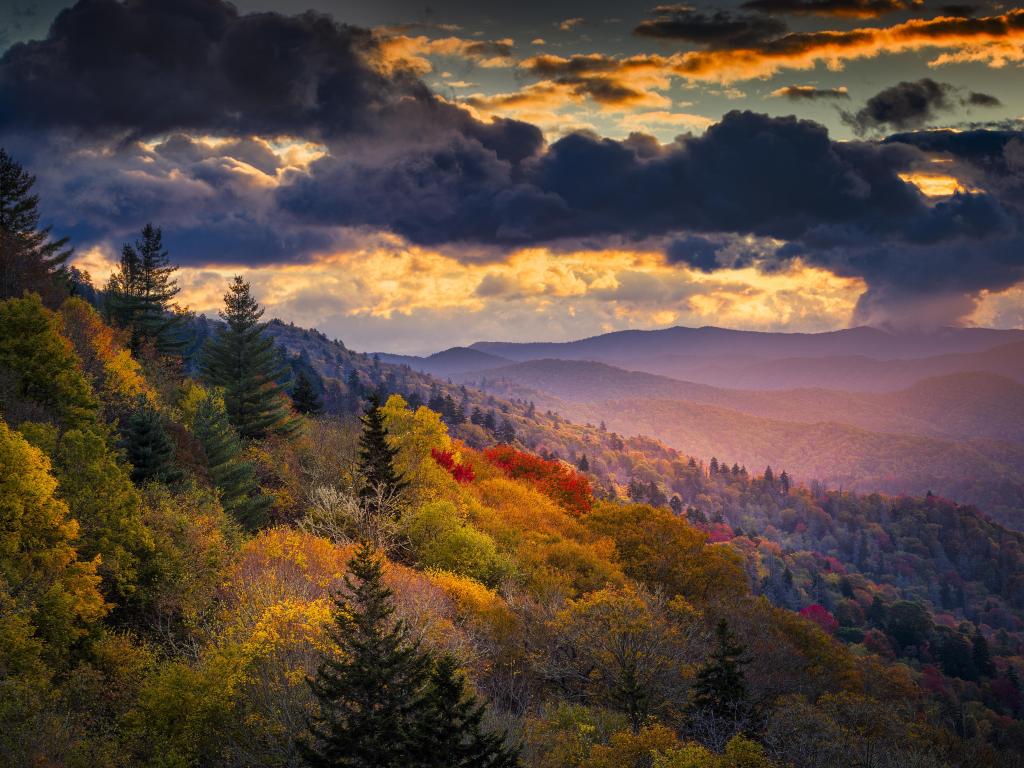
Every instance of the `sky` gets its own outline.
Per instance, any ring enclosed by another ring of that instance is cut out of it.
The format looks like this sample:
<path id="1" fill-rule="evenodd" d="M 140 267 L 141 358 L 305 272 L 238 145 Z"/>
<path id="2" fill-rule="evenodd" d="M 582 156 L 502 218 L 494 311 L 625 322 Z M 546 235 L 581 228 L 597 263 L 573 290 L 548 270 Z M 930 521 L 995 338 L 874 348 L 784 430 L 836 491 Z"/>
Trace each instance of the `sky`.
<path id="1" fill-rule="evenodd" d="M 707 5 L 600 2 L 437 3 L 252 0 L 82 0 L 78 3 L 14 0 L 0 5 L 0 144 L 36 176 L 45 221 L 76 244 L 76 262 L 100 286 L 116 266 L 120 249 L 148 222 L 161 226 L 182 287 L 181 302 L 197 312 L 215 313 L 229 277 L 244 273 L 270 316 L 317 328 L 357 349 L 423 353 L 480 340 L 567 340 L 625 328 L 711 325 L 762 330 L 820 331 L 862 324 L 923 329 L 952 325 L 1024 327 L 1024 8 L 1000 3 L 931 3 L 906 0 L 763 0 Z"/>

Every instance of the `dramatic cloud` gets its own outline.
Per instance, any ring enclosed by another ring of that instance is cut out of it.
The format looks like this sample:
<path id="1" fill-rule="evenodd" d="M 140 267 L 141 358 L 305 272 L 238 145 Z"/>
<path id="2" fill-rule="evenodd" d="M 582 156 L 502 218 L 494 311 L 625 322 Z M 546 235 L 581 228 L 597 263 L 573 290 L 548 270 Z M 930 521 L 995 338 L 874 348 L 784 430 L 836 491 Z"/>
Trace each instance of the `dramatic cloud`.
<path id="1" fill-rule="evenodd" d="M 870 131 L 904 130 L 923 126 L 936 118 L 939 113 L 966 106 L 992 107 L 1001 105 L 999 100 L 991 95 L 973 92 L 965 94 L 950 84 L 938 82 L 928 78 L 913 82 L 904 81 L 885 89 L 869 99 L 861 109 L 854 113 L 843 112 L 843 120 L 861 135 Z"/>
<path id="2" fill-rule="evenodd" d="M 15 44 L 0 57 L 0 130 L 64 127 L 97 133 L 121 131 L 143 136 L 182 128 L 225 133 L 289 133 L 334 135 L 362 127 L 373 112 L 408 96 L 419 98 L 423 87 L 417 80 L 382 76 L 369 63 L 376 46 L 370 33 L 313 13 L 290 17 L 272 13 L 241 15 L 230 3 L 189 0 L 168 3 L 146 0 L 124 3 L 113 0 L 90 0 L 60 12 L 45 40 Z"/>
<path id="3" fill-rule="evenodd" d="M 1014 12 L 986 19 L 934 19 L 875 29 L 789 34 L 731 26 L 739 17 L 662 9 L 658 18 L 690 19 L 689 39 L 706 49 L 663 56 L 534 56 L 520 63 L 518 74 L 539 79 L 516 94 L 474 95 L 465 109 L 434 96 L 405 61 L 418 56 L 452 56 L 484 63 L 511 43 L 376 35 L 317 15 L 241 14 L 227 3 L 85 0 L 59 16 L 46 40 L 16 45 L 0 56 L 0 139 L 39 174 L 43 200 L 60 207 L 57 222 L 81 243 L 113 246 L 148 219 L 165 223 L 176 258 L 194 266 L 260 264 L 267 270 L 316 265 L 367 237 L 390 238 L 396 248 L 445 250 L 445 261 L 471 271 L 473 280 L 456 287 L 480 303 L 531 291 L 502 268 L 510 253 L 541 246 L 552 254 L 596 250 L 661 251 L 658 278 L 624 267 L 585 293 L 623 306 L 644 300 L 698 301 L 670 281 L 672 275 L 721 280 L 742 271 L 772 276 L 812 268 L 864 289 L 860 317 L 900 316 L 909 301 L 928 302 L 929 317 L 962 318 L 982 291 L 999 291 L 1022 280 L 1019 140 L 1015 136 L 972 156 L 969 143 L 938 148 L 914 136 L 888 142 L 834 141 L 819 123 L 734 111 L 702 133 L 663 144 L 644 134 L 617 141 L 577 132 L 547 144 L 537 126 L 511 119 L 479 120 L 501 109 L 549 108 L 586 99 L 608 110 L 642 106 L 644 113 L 612 118 L 639 129 L 653 124 L 706 127 L 705 118 L 674 112 L 664 94 L 674 77 L 725 81 L 782 66 L 806 67 L 894 50 L 937 47 L 952 55 L 994 62 L 1024 38 L 1024 13 Z M 919 106 L 903 83 L 876 96 L 850 119 L 867 128 L 919 126 L 950 106 L 984 106 L 988 98 L 932 82 Z M 948 181 L 921 192 L 939 169 Z M 950 163 L 938 169 L 932 161 L 942 153 Z M 383 314 L 379 305 L 352 311 Z M 586 282 L 575 273 L 563 285 Z"/>
<path id="4" fill-rule="evenodd" d="M 748 0 L 742 7 L 767 13 L 782 14 L 827 16 L 862 19 L 873 18 L 893 12 L 919 8 L 923 5 L 922 0 Z"/>
<path id="5" fill-rule="evenodd" d="M 776 38 L 788 30 L 785 24 L 769 17 L 736 15 L 727 11 L 719 11 L 710 14 L 697 11 L 687 6 L 663 6 L 655 19 L 642 22 L 633 31 L 641 36 L 683 41 L 703 45 L 713 48 L 729 48 L 748 47 Z"/>
<path id="6" fill-rule="evenodd" d="M 849 94 L 846 87 L 829 88 L 823 89 L 808 85 L 791 85 L 774 90 L 769 96 L 776 98 L 785 98 L 791 101 L 813 101 L 826 100 L 849 99 Z"/>

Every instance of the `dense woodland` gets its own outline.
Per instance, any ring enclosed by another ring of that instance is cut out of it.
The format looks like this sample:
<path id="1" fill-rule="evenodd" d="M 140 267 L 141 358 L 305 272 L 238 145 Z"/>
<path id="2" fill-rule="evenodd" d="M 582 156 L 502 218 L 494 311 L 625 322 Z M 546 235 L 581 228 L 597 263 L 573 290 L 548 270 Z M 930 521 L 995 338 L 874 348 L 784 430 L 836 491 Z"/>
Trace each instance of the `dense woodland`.
<path id="1" fill-rule="evenodd" d="M 507 400 L 382 363 L 317 334 L 263 318 L 243 277 L 226 286 L 221 322 L 195 317 L 176 305 L 174 265 L 159 228 L 141 223 L 139 239 L 125 246 L 117 274 L 102 287 L 67 266 L 68 246 L 40 228 L 30 175 L 0 154 L 0 761 L 15 766 L 481 766 L 682 768 L 1016 766 L 1024 762 L 1021 686 L 1024 658 L 1024 537 L 951 500 L 842 493 L 792 482 L 784 466 L 746 469 L 723 457 L 691 458 L 654 441 L 568 421 L 525 400 Z"/>

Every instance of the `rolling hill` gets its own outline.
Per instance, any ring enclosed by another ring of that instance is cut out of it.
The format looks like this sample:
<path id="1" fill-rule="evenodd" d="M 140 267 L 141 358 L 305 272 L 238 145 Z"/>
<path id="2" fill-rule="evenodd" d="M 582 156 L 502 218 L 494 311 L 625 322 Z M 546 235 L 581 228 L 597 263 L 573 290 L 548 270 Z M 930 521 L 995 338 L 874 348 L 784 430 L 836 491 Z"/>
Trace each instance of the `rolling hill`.
<path id="1" fill-rule="evenodd" d="M 1024 442 L 1024 384 L 1002 376 L 985 372 L 959 373 L 924 379 L 901 391 L 881 393 L 849 392 L 819 388 L 766 391 L 727 389 L 634 371 L 628 371 L 602 363 L 586 361 L 538 360 L 457 376 L 462 381 L 485 384 L 489 389 L 520 397 L 532 397 L 547 406 L 558 407 L 536 394 L 540 392 L 574 403 L 636 399 L 640 400 L 661 399 L 722 407 L 755 416 L 800 423 L 839 422 L 870 431 L 944 438 L 989 438 Z"/>
<path id="2" fill-rule="evenodd" d="M 815 386 L 864 391 L 883 391 L 906 387 L 924 377 L 969 371 L 988 371 L 1024 381 L 1024 331 L 969 328 L 947 329 L 928 334 L 899 334 L 863 327 L 818 334 L 773 334 L 710 328 L 672 328 L 654 331 L 622 331 L 572 342 L 515 344 L 479 341 L 470 348 L 516 361 L 551 359 L 600 361 L 626 368 L 718 386 L 757 389 L 780 389 Z"/>

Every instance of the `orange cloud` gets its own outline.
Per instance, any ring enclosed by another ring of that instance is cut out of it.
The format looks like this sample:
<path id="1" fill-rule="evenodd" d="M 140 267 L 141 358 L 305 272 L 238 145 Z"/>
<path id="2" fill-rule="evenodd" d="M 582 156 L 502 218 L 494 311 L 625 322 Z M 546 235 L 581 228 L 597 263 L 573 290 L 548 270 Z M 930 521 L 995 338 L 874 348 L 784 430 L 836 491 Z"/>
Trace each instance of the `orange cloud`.
<path id="1" fill-rule="evenodd" d="M 868 27 L 842 31 L 823 31 L 791 33 L 755 46 L 742 48 L 698 50 L 667 55 L 648 54 L 622 58 L 601 54 L 582 54 L 566 57 L 543 55 L 527 58 L 518 65 L 526 73 L 554 81 L 581 82 L 591 79 L 617 82 L 621 86 L 638 88 L 637 83 L 647 83 L 649 87 L 660 87 L 666 78 L 677 77 L 685 80 L 726 83 L 771 76 L 785 69 L 808 70 L 820 63 L 838 71 L 848 61 L 876 57 L 883 54 L 936 49 L 942 52 L 928 63 L 933 66 L 966 61 L 984 63 L 995 68 L 1024 61 L 1024 10 L 1016 9 L 1001 15 L 977 18 L 945 17 L 912 20 L 888 27 Z"/>
<path id="2" fill-rule="evenodd" d="M 421 75 L 434 71 L 429 58 L 433 56 L 466 59 L 486 68 L 512 67 L 513 40 L 508 38 L 497 40 L 470 40 L 453 36 L 443 38 L 431 39 L 425 35 L 411 36 L 400 34 L 381 34 L 379 29 L 375 64 L 387 73 L 400 69 L 409 70 Z"/>

